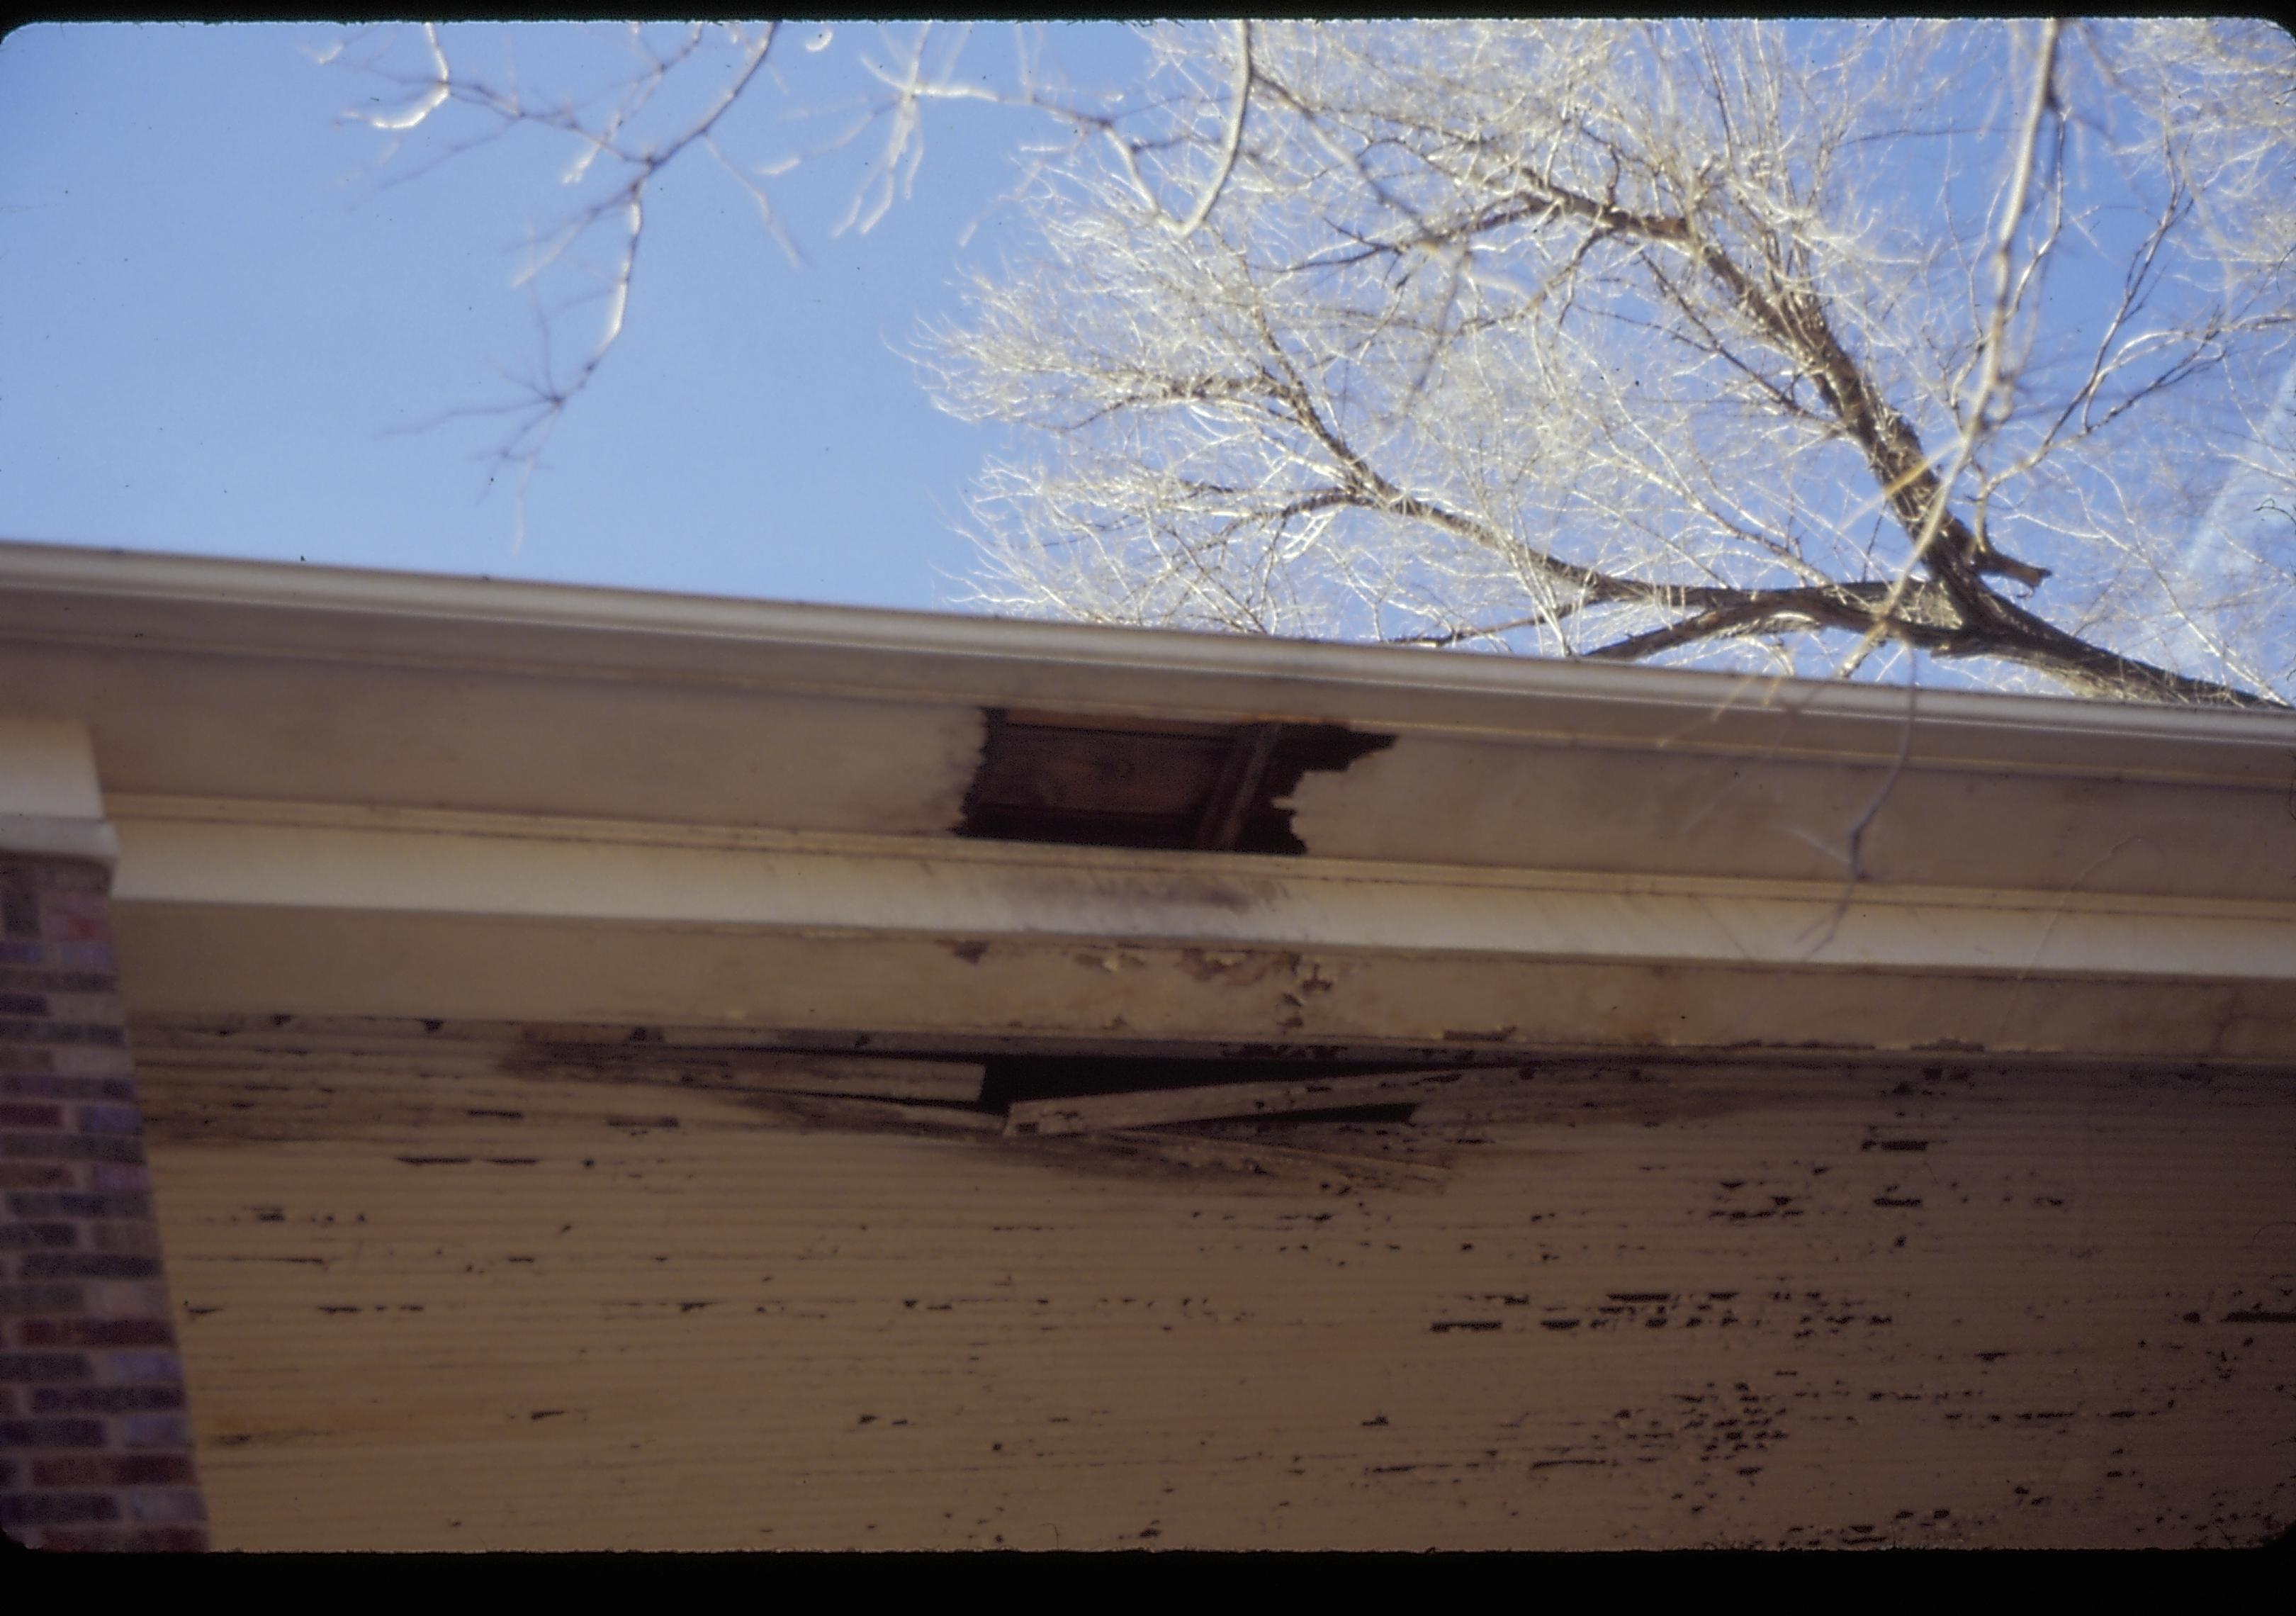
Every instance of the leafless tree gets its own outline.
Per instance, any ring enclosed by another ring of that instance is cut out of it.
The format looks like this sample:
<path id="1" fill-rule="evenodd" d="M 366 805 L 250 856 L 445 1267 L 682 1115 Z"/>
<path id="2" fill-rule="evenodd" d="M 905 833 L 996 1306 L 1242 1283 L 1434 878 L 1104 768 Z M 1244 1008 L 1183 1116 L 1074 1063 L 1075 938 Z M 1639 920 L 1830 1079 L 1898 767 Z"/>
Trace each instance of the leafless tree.
<path id="1" fill-rule="evenodd" d="M 2284 428 L 2296 322 L 2296 41 L 2260 22 L 1468 22 L 1166 30 L 1144 100 L 1160 121 L 1119 145 L 1078 144 L 1037 176 L 1025 199 L 1039 250 L 972 286 L 967 320 L 932 334 L 924 358 L 944 406 L 968 418 L 1019 424 L 1029 452 L 990 466 L 974 496 L 985 604 L 1007 613 L 1886 677 L 1919 652 L 1988 682 L 2146 701 L 2281 703 L 2296 685 L 2296 530 L 2278 522 L 2296 456 Z"/>
<path id="2" fill-rule="evenodd" d="M 423 134 L 437 161 L 512 129 L 544 128 L 568 143 L 579 202 L 534 249 L 530 281 L 586 269 L 603 318 L 570 364 L 545 355 L 507 404 L 500 459 L 523 480 L 623 332 L 655 179 L 675 163 L 715 162 L 791 253 L 771 186 L 794 164 L 873 132 L 883 143 L 841 228 L 867 230 L 915 177 L 925 107 L 955 100 L 1029 108 L 1056 138 L 1019 153 L 1032 252 L 972 283 L 970 317 L 929 335 L 922 357 L 941 403 L 962 416 L 1017 427 L 1029 452 L 990 463 L 974 492 L 979 605 L 1010 613 L 1892 678 L 1923 653 L 1985 682 L 2160 701 L 2284 702 L 2295 687 L 2296 486 L 2296 41 L 2256 21 L 1205 24 L 1160 29 L 1145 78 L 1087 93 L 1048 77 L 1026 30 L 1007 70 L 957 71 L 963 29 L 889 35 L 865 62 L 881 92 L 812 151 L 758 164 L 726 150 L 731 111 L 778 88 L 776 62 L 827 37 L 791 25 L 625 33 L 627 68 L 589 98 L 538 95 L 453 63 L 437 30 L 362 119 L 398 139 Z M 545 340 L 578 302 L 540 309 Z"/>
<path id="3" fill-rule="evenodd" d="M 1031 155 L 1035 171 L 1076 145 L 1096 139 L 1130 156 L 1117 98 L 1070 86 L 1047 57 L 1041 30 L 1019 26 L 998 70 L 985 75 L 963 58 L 971 29 L 922 25 L 871 31 L 767 21 L 755 24 L 601 26 L 589 35 L 594 81 L 580 91 L 521 82 L 514 53 L 491 71 L 472 65 L 480 43 L 434 25 L 375 31 L 338 43 L 317 59 L 360 77 L 371 92 L 341 121 L 363 124 L 388 137 L 376 160 L 390 185 L 413 181 L 471 152 L 520 132 L 554 137 L 568 156 L 559 178 L 575 200 L 529 242 L 514 283 L 534 296 L 537 353 L 529 372 L 506 377 L 507 398 L 447 411 L 409 431 L 469 415 L 498 418 L 504 431 L 489 458 L 516 483 L 521 531 L 525 491 L 557 426 L 619 346 L 638 283 L 650 209 L 669 169 L 709 164 L 749 198 L 767 231 L 797 266 L 805 258 L 775 200 L 780 182 L 803 164 L 874 144 L 836 232 L 868 233 L 914 185 L 925 150 L 923 111 L 936 103 L 986 103 L 1034 113 L 1056 139 Z M 790 94 L 780 70 L 793 57 L 834 48 L 852 53 L 874 92 L 837 105 L 812 105 Z M 778 99 L 790 121 L 832 126 L 794 151 L 775 150 L 762 160 L 728 144 L 736 112 Z M 595 308 L 594 328 L 578 318 Z"/>

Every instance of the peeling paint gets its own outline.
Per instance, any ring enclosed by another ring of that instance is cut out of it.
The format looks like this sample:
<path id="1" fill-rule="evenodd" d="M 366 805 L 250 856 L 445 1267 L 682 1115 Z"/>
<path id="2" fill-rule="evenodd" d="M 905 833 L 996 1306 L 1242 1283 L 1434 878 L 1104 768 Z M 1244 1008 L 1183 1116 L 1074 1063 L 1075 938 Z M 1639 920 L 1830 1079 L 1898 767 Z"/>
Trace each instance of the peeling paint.
<path id="1" fill-rule="evenodd" d="M 2284 1164 L 2296 1157 L 2296 1093 L 2281 1078 L 1965 1070 L 1878 1080 L 1870 1071 L 1585 1067 L 1541 1074 L 1539 1104 L 1472 1124 L 1247 1123 L 1090 1145 L 882 1128 L 830 1102 L 687 1089 L 644 1098 L 588 1080 L 437 1060 L 281 1070 L 156 1062 L 147 1081 L 152 1154 L 218 1543 L 242 1547 L 683 1547 L 794 1546 L 1131 1544 L 1152 1521 L 1160 1546 L 1516 1546 L 2250 1542 L 2280 1530 L 2296 1494 L 2271 1439 L 2296 1360 L 2295 1248 Z M 608 1118 L 678 1120 L 635 1137 Z"/>

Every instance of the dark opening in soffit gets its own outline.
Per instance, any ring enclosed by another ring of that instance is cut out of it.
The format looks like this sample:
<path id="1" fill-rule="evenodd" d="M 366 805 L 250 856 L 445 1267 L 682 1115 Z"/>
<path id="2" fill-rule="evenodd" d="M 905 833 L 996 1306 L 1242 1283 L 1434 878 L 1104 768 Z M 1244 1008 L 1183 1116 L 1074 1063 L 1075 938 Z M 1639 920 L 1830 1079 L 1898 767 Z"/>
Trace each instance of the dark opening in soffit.
<path id="1" fill-rule="evenodd" d="M 971 838 L 1118 847 L 1299 855 L 1308 850 L 1292 828 L 1292 809 L 1280 806 L 1309 770 L 1343 770 L 1362 757 L 1393 744 L 1394 735 L 1355 732 L 1339 725 L 1276 722 L 1234 724 L 1186 723 L 991 708 L 982 756 L 955 834 Z"/>

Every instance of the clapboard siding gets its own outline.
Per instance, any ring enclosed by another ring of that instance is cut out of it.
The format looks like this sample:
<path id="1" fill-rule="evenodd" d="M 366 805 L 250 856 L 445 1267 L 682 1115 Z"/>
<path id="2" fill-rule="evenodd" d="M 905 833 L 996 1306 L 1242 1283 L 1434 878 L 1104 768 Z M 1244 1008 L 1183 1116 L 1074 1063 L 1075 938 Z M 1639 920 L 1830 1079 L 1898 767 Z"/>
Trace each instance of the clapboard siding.
<path id="1" fill-rule="evenodd" d="M 821 1128 L 727 1096 L 404 1061 L 172 1064 L 155 1051 L 141 1077 L 216 1546 L 229 1548 L 1667 1546 L 1707 1543 L 2186 1544 L 2256 1541 L 2296 1514 L 2296 1090 L 2285 1078 L 1824 1071 L 1556 1080 L 1551 1100 L 1412 1156 L 1447 1167 L 1431 1185 L 1357 1188 L 1120 1161 L 1028 1142 Z"/>

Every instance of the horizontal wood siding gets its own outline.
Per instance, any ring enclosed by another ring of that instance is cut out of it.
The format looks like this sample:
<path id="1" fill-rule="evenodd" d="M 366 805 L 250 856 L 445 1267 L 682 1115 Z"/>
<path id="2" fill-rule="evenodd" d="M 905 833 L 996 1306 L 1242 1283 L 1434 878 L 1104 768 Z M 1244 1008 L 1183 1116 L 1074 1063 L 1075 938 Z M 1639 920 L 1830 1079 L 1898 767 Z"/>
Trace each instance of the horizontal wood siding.
<path id="1" fill-rule="evenodd" d="M 157 1049 L 141 1077 L 216 1546 L 320 1549 L 1063 1546 L 1547 1547 L 1759 1544 L 2194 1545 L 2258 1541 L 2296 1514 L 2296 1089 L 2287 1079 L 1947 1071 L 1573 1078 L 1384 1174 L 1255 1176 L 1246 1151 L 1201 1145 L 1197 1169 L 1050 1143 L 823 1127 L 752 1097 L 388 1061 L 173 1064 Z"/>

